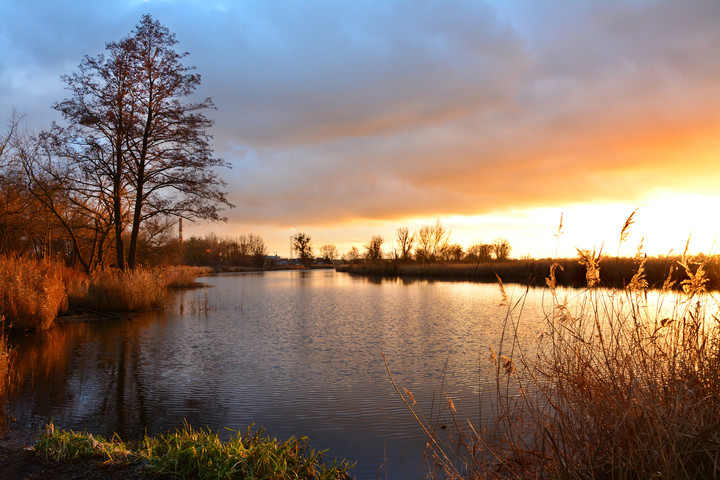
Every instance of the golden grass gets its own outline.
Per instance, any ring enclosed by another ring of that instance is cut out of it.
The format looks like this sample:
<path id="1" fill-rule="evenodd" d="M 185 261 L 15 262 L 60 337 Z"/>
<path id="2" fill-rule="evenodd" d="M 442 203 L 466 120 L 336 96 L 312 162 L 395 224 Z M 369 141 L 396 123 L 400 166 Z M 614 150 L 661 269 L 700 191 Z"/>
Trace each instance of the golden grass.
<path id="1" fill-rule="evenodd" d="M 57 315 L 67 308 L 67 295 L 63 275 L 66 268 L 57 262 L 3 257 L 0 260 L 0 314 L 4 315 L 7 327 L 22 330 L 46 330 L 51 327 Z"/>
<path id="2" fill-rule="evenodd" d="M 92 273 L 88 279 L 87 293 L 84 297 L 75 299 L 77 307 L 103 311 L 139 311 L 160 308 L 164 305 L 167 297 L 166 280 L 161 269 L 153 269 L 137 268 L 132 271 L 124 272 L 114 269 L 103 269 Z"/>
<path id="3" fill-rule="evenodd" d="M 207 267 L 200 267 L 179 265 L 181 266 L 174 266 L 163 268 L 164 281 L 167 287 L 172 288 L 186 288 L 196 286 L 196 279 L 201 276 L 209 274 L 212 270 Z"/>
<path id="4" fill-rule="evenodd" d="M 4 413 L 5 399 L 14 385 L 13 376 L 13 368 L 14 364 L 13 351 L 9 345 L 7 335 L 4 331 L 0 331 L 0 413 Z M 5 415 L 0 415 L 0 425 L 4 425 Z M 0 315 L 0 324 L 4 324 L 4 318 Z"/>
<path id="5" fill-rule="evenodd" d="M 75 292 L 71 297 L 71 304 L 77 308 L 104 311 L 140 311 L 164 308 L 169 288 L 181 288 L 193 286 L 197 277 L 208 273 L 209 269 L 200 267 L 178 266 L 157 268 L 137 268 L 132 271 L 122 272 L 116 269 L 104 269 L 94 272 Z"/>
<path id="6" fill-rule="evenodd" d="M 5 328 L 17 330 L 46 330 L 52 327 L 56 318 L 71 306 L 75 308 L 108 311 L 136 311 L 162 308 L 165 303 L 168 288 L 179 288 L 193 286 L 196 278 L 209 272 L 206 268 L 182 266 L 159 268 L 140 268 L 124 273 L 114 269 L 101 269 L 88 276 L 81 272 L 54 261 L 0 257 L 0 313 L 5 319 Z"/>
<path id="7" fill-rule="evenodd" d="M 706 265 L 682 258 L 676 264 L 684 280 L 675 283 L 672 272 L 667 272 L 664 289 L 656 295 L 647 295 L 646 260 L 638 258 L 633 276 L 625 288 L 612 290 L 595 288 L 602 279 L 600 253 L 578 252 L 586 268 L 587 289 L 575 299 L 567 300 L 557 291 L 556 266 L 552 267 L 546 281 L 551 300 L 545 314 L 543 334 L 529 345 L 519 334 L 523 320 L 524 297 L 508 306 L 502 343 L 490 351 L 495 371 L 495 422 L 492 428 L 476 426 L 458 417 L 449 399 L 443 413 L 450 416 L 453 427 L 445 431 L 438 430 L 438 418 L 426 419 L 409 396 L 398 392 L 428 435 L 429 476 L 440 478 L 559 478 L 563 479 L 646 478 L 719 478 L 720 470 L 720 301 L 706 290 Z"/>

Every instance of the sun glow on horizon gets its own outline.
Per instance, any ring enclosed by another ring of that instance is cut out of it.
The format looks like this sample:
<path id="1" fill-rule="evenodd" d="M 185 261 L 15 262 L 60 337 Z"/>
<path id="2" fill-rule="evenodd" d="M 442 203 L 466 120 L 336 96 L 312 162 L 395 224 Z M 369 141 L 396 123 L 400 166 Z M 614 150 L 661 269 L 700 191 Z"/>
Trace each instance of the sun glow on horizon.
<path id="1" fill-rule="evenodd" d="M 433 225 L 438 219 L 449 232 L 450 243 L 462 245 L 465 250 L 474 243 L 489 243 L 498 238 L 506 238 L 512 247 L 511 257 L 551 258 L 555 256 L 569 258 L 577 257 L 577 249 L 602 250 L 605 255 L 633 256 L 642 242 L 644 252 L 651 256 L 682 253 L 689 238 L 689 253 L 717 253 L 716 239 L 720 228 L 720 217 L 713 217 L 710 212 L 720 212 L 720 196 L 675 192 L 657 191 L 635 203 L 630 202 L 574 204 L 563 208 L 549 207 L 510 210 L 481 215 L 456 215 L 400 218 L 395 220 L 371 220 L 359 219 L 331 225 L 303 225 L 287 228 L 264 225 L 219 224 L 190 227 L 187 235 L 202 236 L 211 231 L 222 237 L 253 233 L 261 235 L 265 239 L 270 254 L 289 255 L 289 236 L 299 232 L 309 233 L 316 251 L 324 244 L 334 244 L 341 256 L 355 246 L 361 254 L 372 236 L 381 235 L 384 239 L 383 249 L 388 256 L 392 255 L 398 227 L 407 227 L 413 233 L 425 225 Z M 636 210 L 627 240 L 619 244 L 621 230 L 629 215 Z M 561 215 L 563 219 L 562 234 L 556 237 Z"/>

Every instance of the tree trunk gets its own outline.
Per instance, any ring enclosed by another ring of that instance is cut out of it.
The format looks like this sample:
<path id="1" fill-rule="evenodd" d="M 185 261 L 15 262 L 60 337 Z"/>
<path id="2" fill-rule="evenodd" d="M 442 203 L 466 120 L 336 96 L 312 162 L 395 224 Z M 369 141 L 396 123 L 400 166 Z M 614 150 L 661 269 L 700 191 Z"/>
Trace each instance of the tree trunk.
<path id="1" fill-rule="evenodd" d="M 122 214 L 122 175 L 123 169 L 122 138 L 119 132 L 115 147 L 116 151 L 115 156 L 115 169 L 113 181 L 113 208 L 115 236 L 116 258 L 116 262 L 117 266 L 121 271 L 125 271 L 125 259 L 124 244 L 122 236 L 124 229 Z"/>
<path id="2" fill-rule="evenodd" d="M 137 187 L 134 212 L 127 260 L 129 270 L 134 270 L 136 262 L 136 257 L 137 243 L 141 219 L 141 211 L 143 203 L 143 183 L 138 183 Z M 141 167 L 138 177 L 141 178 L 143 173 Z"/>

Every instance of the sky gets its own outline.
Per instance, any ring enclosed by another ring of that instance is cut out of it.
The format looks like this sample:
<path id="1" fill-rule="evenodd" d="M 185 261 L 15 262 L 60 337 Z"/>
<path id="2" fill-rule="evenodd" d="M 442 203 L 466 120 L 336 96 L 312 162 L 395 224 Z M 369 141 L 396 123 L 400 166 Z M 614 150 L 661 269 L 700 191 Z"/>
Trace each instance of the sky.
<path id="1" fill-rule="evenodd" d="M 145 0 L 0 0 L 0 122 L 14 108 L 25 114 L 26 129 L 39 130 L 62 118 L 51 107 L 68 96 L 59 76 L 76 71 L 84 55 L 102 54 L 106 43 L 126 37 L 146 12 L 170 29 L 203 80 L 196 95 L 212 98 L 218 109 L 207 113 L 213 120 L 214 152 L 233 166 L 220 172 L 235 208 L 226 210 L 227 223 L 185 225 L 185 236 L 261 234 L 272 253 L 288 256 L 291 236 L 302 231 L 310 235 L 316 248 L 334 243 L 342 255 L 355 245 L 360 251 L 373 235 L 381 235 L 389 252 L 399 226 L 415 230 L 439 219 L 451 232 L 451 242 L 464 245 L 508 238 L 514 257 L 574 256 L 578 248 L 633 255 L 641 241 L 649 256 L 682 251 L 690 237 L 690 251 L 715 253 L 720 223 L 720 2 L 704 0 L 551 1 L 409 0 Z M 619 246 L 620 228 L 636 208 L 630 239 Z M 562 214 L 563 234 L 555 237 Z"/>

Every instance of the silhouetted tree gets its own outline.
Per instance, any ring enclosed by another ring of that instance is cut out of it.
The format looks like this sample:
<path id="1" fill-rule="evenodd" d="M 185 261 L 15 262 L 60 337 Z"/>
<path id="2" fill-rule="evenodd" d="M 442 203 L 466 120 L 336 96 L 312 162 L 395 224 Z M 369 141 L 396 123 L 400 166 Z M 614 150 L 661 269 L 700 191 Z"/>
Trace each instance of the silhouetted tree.
<path id="1" fill-rule="evenodd" d="M 267 248 L 261 236 L 253 234 L 248 235 L 249 250 L 251 255 L 252 261 L 252 265 L 257 268 L 260 268 L 264 266 L 267 255 Z"/>
<path id="2" fill-rule="evenodd" d="M 415 234 L 410 234 L 408 227 L 401 227 L 397 229 L 397 233 L 396 242 L 398 246 L 398 250 L 396 252 L 396 258 L 405 261 L 409 259 L 412 251 L 413 245 L 415 241 Z"/>
<path id="3" fill-rule="evenodd" d="M 507 239 L 501 238 L 493 241 L 492 247 L 494 255 L 496 260 L 506 260 L 509 256 L 511 249 L 510 243 Z"/>
<path id="4" fill-rule="evenodd" d="M 449 236 L 449 232 L 441 223 L 437 218 L 435 225 L 427 225 L 420 228 L 417 233 L 416 257 L 418 261 L 431 262 L 437 261 L 441 254 L 448 244 Z"/>
<path id="5" fill-rule="evenodd" d="M 344 259 L 352 263 L 356 263 L 360 259 L 360 255 L 358 249 L 354 246 L 344 255 Z"/>
<path id="6" fill-rule="evenodd" d="M 453 244 L 451 245 L 447 244 L 442 253 L 444 260 L 452 262 L 459 262 L 463 259 L 464 253 L 462 246 L 459 244 Z"/>
<path id="7" fill-rule="evenodd" d="M 332 264 L 338 255 L 336 246 L 331 244 L 327 244 L 320 247 L 320 255 L 326 263 Z"/>
<path id="8" fill-rule="evenodd" d="M 489 244 L 476 243 L 467 248 L 466 260 L 472 262 L 488 262 L 492 260 L 493 250 L 493 246 Z"/>
<path id="9" fill-rule="evenodd" d="M 309 267 L 313 262 L 313 254 L 311 242 L 311 237 L 304 233 L 299 233 L 292 238 L 293 251 L 297 253 L 299 257 L 301 262 L 304 266 Z"/>
<path id="10" fill-rule="evenodd" d="M 365 247 L 366 251 L 365 258 L 369 260 L 379 260 L 383 258 L 382 247 L 384 240 L 380 235 L 377 235 L 372 237 L 369 243 Z"/>
<path id="11" fill-rule="evenodd" d="M 82 164 L 84 171 L 96 171 L 95 179 L 110 198 L 118 267 L 125 267 L 123 234 L 129 222 L 130 226 L 129 246 L 127 250 L 127 266 L 133 269 L 136 263 L 137 245 L 142 223 L 156 216 L 172 216 L 193 219 L 220 220 L 219 210 L 222 205 L 230 206 L 223 191 L 224 185 L 212 168 L 228 165 L 213 155 L 207 130 L 213 123 L 202 112 L 214 107 L 209 98 L 199 102 L 185 102 L 181 100 L 192 95 L 200 84 L 200 76 L 181 62 L 188 53 L 178 53 L 173 49 L 177 42 L 173 33 L 146 14 L 130 36 L 107 45 L 107 55 L 85 58 L 79 67 L 79 72 L 62 77 L 72 96 L 54 106 L 69 123 L 68 128 L 56 132 L 57 138 L 68 139 L 73 143 L 63 142 L 62 155 Z"/>

